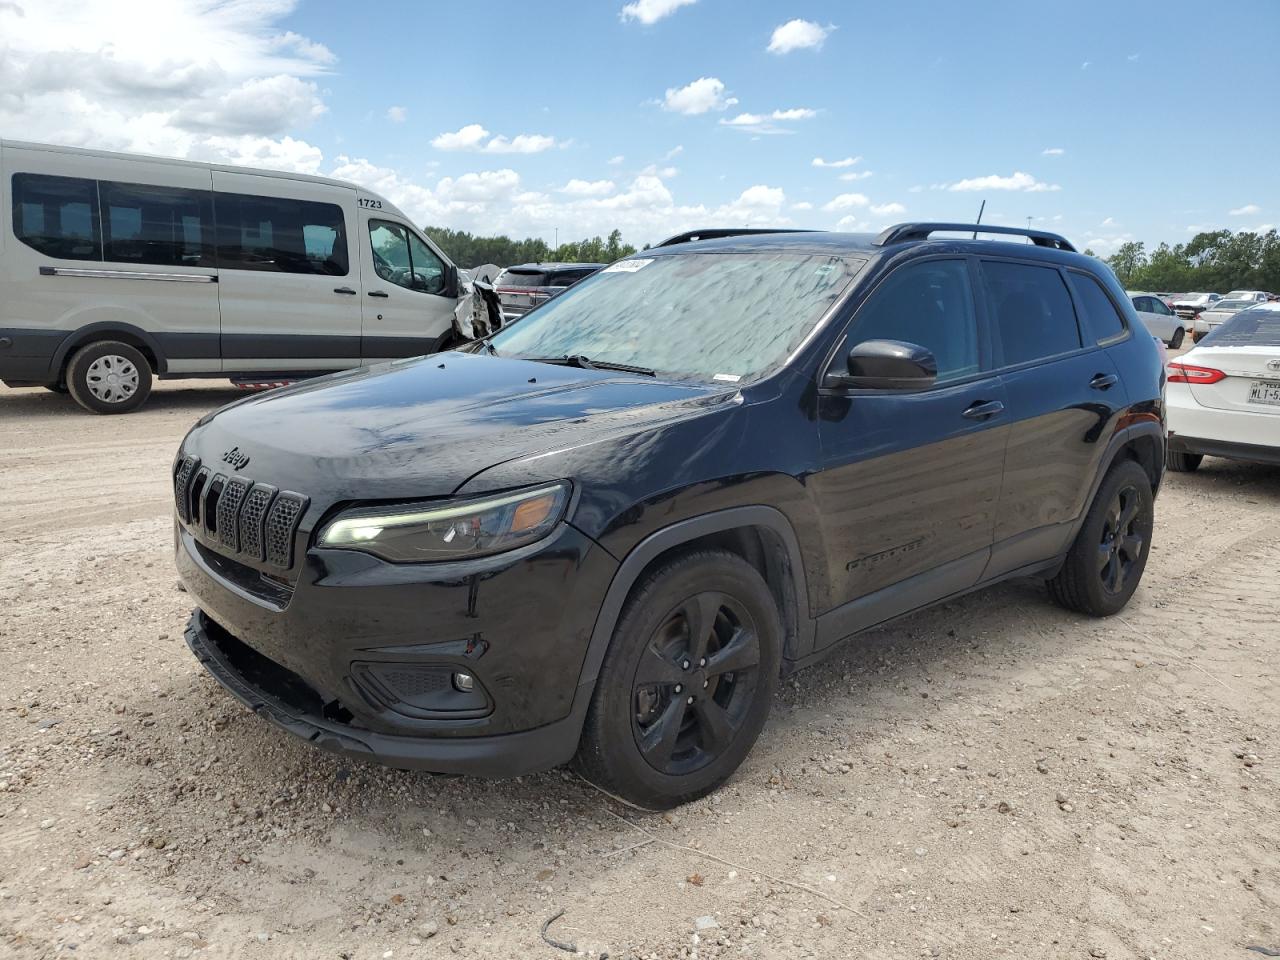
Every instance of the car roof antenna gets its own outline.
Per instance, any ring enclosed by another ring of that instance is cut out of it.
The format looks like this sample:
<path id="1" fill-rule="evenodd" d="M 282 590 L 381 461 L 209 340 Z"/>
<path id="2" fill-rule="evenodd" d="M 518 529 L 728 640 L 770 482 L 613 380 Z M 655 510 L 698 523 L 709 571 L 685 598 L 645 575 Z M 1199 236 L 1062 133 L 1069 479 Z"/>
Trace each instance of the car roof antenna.
<path id="1" fill-rule="evenodd" d="M 985 198 L 981 203 L 979 213 L 975 222 L 975 226 L 980 225 L 985 206 Z M 975 230 L 972 235 L 972 239 L 976 240 L 978 231 Z"/>

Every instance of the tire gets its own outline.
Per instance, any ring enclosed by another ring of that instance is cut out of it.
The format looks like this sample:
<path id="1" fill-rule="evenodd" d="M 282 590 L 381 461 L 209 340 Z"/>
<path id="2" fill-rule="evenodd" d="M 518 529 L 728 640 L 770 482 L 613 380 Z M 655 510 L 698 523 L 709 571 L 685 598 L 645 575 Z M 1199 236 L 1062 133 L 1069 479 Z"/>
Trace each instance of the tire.
<path id="1" fill-rule="evenodd" d="M 1203 455 L 1169 450 L 1166 456 L 1166 467 L 1173 472 L 1193 472 L 1199 468 L 1203 459 Z"/>
<path id="2" fill-rule="evenodd" d="M 138 349 L 126 343 L 115 341 L 99 341 L 80 348 L 72 356 L 66 371 L 66 383 L 72 397 L 80 406 L 92 412 L 102 414 L 119 414 L 132 412 L 142 406 L 151 392 L 152 374 L 148 361 Z"/>
<path id="3" fill-rule="evenodd" d="M 1154 516 L 1153 497 L 1149 477 L 1138 463 L 1125 459 L 1113 465 L 1101 484 L 1059 573 L 1047 582 L 1050 595 L 1055 602 L 1067 609 L 1097 617 L 1109 616 L 1122 610 L 1138 586 L 1149 555 Z"/>
<path id="4" fill-rule="evenodd" d="M 1185 336 L 1185 330 L 1182 328 L 1178 328 L 1169 344 L 1170 348 L 1175 350 L 1181 348 L 1183 344 Z"/>
<path id="5" fill-rule="evenodd" d="M 41 385 L 47 390 L 59 394 L 68 394 L 69 390 L 67 386 L 61 382 L 57 384 L 47 384 Z"/>
<path id="6" fill-rule="evenodd" d="M 705 550 L 678 556 L 650 572 L 634 587 L 618 621 L 601 668 L 574 763 L 580 773 L 610 795 L 644 810 L 666 810 L 702 797 L 726 782 L 749 753 L 768 716 L 778 679 L 783 634 L 773 596 L 759 573 L 741 557 L 728 552 Z"/>

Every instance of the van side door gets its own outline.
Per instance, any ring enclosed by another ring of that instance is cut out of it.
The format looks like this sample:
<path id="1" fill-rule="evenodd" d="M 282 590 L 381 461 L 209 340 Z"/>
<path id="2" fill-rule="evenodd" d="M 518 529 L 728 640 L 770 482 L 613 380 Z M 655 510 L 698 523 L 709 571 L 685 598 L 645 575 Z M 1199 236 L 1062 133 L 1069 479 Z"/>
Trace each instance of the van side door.
<path id="1" fill-rule="evenodd" d="M 363 324 L 361 350 L 364 363 L 396 358 L 416 356 L 435 351 L 452 332 L 457 299 L 449 289 L 449 261 L 411 226 L 383 211 L 362 209 L 360 215 L 362 227 L 360 232 Z"/>
<path id="2" fill-rule="evenodd" d="M 217 220 L 222 353 L 227 373 L 262 371 L 329 371 L 360 365 L 360 311 L 358 248 L 351 234 L 357 222 L 354 190 L 321 183 L 213 170 L 215 212 Z"/>

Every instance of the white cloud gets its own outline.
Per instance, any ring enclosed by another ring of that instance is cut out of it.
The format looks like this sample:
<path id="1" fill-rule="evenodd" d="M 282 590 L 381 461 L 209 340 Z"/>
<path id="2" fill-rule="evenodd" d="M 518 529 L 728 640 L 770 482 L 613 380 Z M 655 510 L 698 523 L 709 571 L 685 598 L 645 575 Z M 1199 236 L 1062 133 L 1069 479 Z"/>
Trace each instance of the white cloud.
<path id="1" fill-rule="evenodd" d="M 838 180 L 849 182 L 865 179 L 874 175 L 872 171 L 867 170 L 865 171 L 851 171 L 839 175 Z"/>
<path id="2" fill-rule="evenodd" d="M 489 202 L 511 195 L 519 185 L 520 180 L 518 174 L 509 168 L 500 170 L 464 174 L 456 178 L 445 177 L 440 180 L 435 190 L 436 195 L 445 201 L 454 200 L 468 202 Z"/>
<path id="3" fill-rule="evenodd" d="M 739 102 L 736 98 L 726 96 L 726 88 L 722 81 L 714 77 L 701 77 L 683 87 L 667 89 L 662 105 L 665 110 L 686 115 L 698 115 L 713 111 L 722 111 Z"/>
<path id="4" fill-rule="evenodd" d="M 389 121 L 396 123 L 403 123 L 407 118 L 408 109 L 403 106 L 392 106 L 387 111 L 386 116 Z"/>
<path id="5" fill-rule="evenodd" d="M 867 221 L 862 220 L 859 216 L 851 214 L 838 219 L 834 228 L 838 231 L 857 232 L 865 232 L 871 230 L 871 224 Z"/>
<path id="6" fill-rule="evenodd" d="M 1141 55 L 1140 53 L 1132 53 L 1127 56 L 1127 60 L 1131 62 L 1135 62 L 1139 60 Z"/>
<path id="7" fill-rule="evenodd" d="M 869 209 L 873 213 L 880 216 L 885 216 L 902 214 L 906 212 L 905 206 L 897 201 L 876 205 L 871 205 Z"/>
<path id="8" fill-rule="evenodd" d="M 813 203 L 806 201 L 802 201 L 792 204 L 791 209 L 798 211 L 808 211 L 813 209 Z"/>
<path id="9" fill-rule="evenodd" d="M 1085 60 L 1087 61 L 1082 62 L 1080 69 L 1085 70 L 1089 68 L 1092 64 L 1092 61 Z"/>
<path id="10" fill-rule="evenodd" d="M 832 161 L 828 161 L 820 157 L 815 157 L 812 161 L 812 166 L 820 168 L 845 168 L 855 165 L 863 159 L 859 156 L 857 157 L 848 157 L 838 160 Z"/>
<path id="11" fill-rule="evenodd" d="M 720 124 L 746 132 L 758 134 L 779 134 L 792 133 L 793 131 L 778 124 L 789 122 L 810 119 L 817 115 L 817 111 L 810 108 L 792 108 L 783 110 L 777 109 L 768 114 L 756 114 L 745 112 L 728 119 L 720 119 Z"/>
<path id="12" fill-rule="evenodd" d="M 683 145 L 676 145 L 664 155 L 663 160 L 670 160 L 683 153 L 684 149 Z"/>
<path id="13" fill-rule="evenodd" d="M 520 134 L 510 139 L 503 135 L 492 135 L 482 124 L 474 123 L 464 126 L 456 131 L 442 133 L 432 139 L 431 144 L 437 149 L 445 151 L 475 151 L 496 154 L 528 154 L 542 152 L 556 146 L 555 137 L 533 134 Z"/>
<path id="14" fill-rule="evenodd" d="M 767 51 L 773 53 L 782 55 L 799 49 L 820 49 L 828 35 L 836 29 L 832 24 L 824 27 L 814 22 L 801 19 L 793 19 L 774 29 Z"/>
<path id="15" fill-rule="evenodd" d="M 1248 203 L 1242 206 L 1232 209 L 1228 212 L 1230 216 L 1241 216 L 1252 215 L 1260 212 L 1261 208 L 1258 204 Z"/>
<path id="16" fill-rule="evenodd" d="M 1090 233 L 1077 245 L 1080 250 L 1087 248 L 1102 256 L 1108 255 L 1115 252 L 1121 245 L 1134 239 L 1132 234 L 1127 233 L 1111 234 L 1096 234 Z"/>
<path id="17" fill-rule="evenodd" d="M 859 193 L 843 193 L 835 197 L 823 206 L 823 211 L 833 212 L 869 206 L 870 202 L 869 198 Z"/>
<path id="18" fill-rule="evenodd" d="M 587 181 L 582 179 L 570 179 L 558 192 L 574 196 L 604 196 L 613 192 L 616 186 L 614 182 L 610 180 Z"/>
<path id="19" fill-rule="evenodd" d="M 640 171 L 640 175 L 656 177 L 660 179 L 669 179 L 675 177 L 678 173 L 678 168 L 669 165 L 660 167 L 655 164 L 649 164 Z"/>
<path id="20" fill-rule="evenodd" d="M 650 25 L 672 14 L 682 7 L 693 4 L 697 0 L 636 0 L 623 6 L 619 15 L 622 21 L 636 20 L 645 25 Z"/>
<path id="21" fill-rule="evenodd" d="M 1061 156 L 1065 154 L 1064 148 L 1058 147 L 1050 147 L 1045 149 L 1041 152 L 1043 156 Z"/>
<path id="22" fill-rule="evenodd" d="M 1041 182 L 1025 172 L 1016 171 L 1010 176 L 991 175 L 961 180 L 944 186 L 946 190 L 962 192 L 987 191 L 1007 191 L 1036 192 L 1057 191 L 1061 189 L 1059 185 Z"/>
<path id="23" fill-rule="evenodd" d="M 178 0 L 154 5 L 138 16 L 123 15 L 119 4 L 101 0 L 42 0 L 5 5 L 0 40 L 0 130 L 34 140 L 174 156 L 222 159 L 231 153 L 263 154 L 260 138 L 295 133 L 325 112 L 321 88 L 311 78 L 327 73 L 337 58 L 324 45 L 278 27 L 294 6 L 286 0 L 244 3 L 227 0 Z M 295 140 L 279 151 L 286 162 L 306 162 Z"/>
<path id="24" fill-rule="evenodd" d="M 1100 226 L 1112 226 L 1116 224 L 1115 218 L 1108 216 L 1101 222 Z"/>
<path id="25" fill-rule="evenodd" d="M 615 155 L 606 162 L 612 166 L 617 166 L 622 164 L 625 160 L 625 155 Z"/>

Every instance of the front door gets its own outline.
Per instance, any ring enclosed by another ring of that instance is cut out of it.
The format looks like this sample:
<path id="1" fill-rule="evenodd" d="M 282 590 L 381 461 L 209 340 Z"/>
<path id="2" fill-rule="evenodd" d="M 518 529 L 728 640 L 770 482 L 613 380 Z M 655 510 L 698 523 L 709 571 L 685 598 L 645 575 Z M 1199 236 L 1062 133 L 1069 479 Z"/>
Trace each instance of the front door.
<path id="1" fill-rule="evenodd" d="M 357 244 L 350 233 L 356 222 L 354 192 L 318 183 L 214 170 L 213 181 L 217 227 L 223 368 L 228 372 L 337 370 L 359 365 L 361 313 L 358 292 Z"/>
<path id="2" fill-rule="evenodd" d="M 822 470 L 811 479 L 822 520 L 830 596 L 818 628 L 818 647 L 973 585 L 980 579 L 990 554 L 1008 431 L 1004 386 L 990 370 L 974 300 L 969 262 L 964 257 L 912 261 L 889 274 L 856 313 L 832 363 L 842 365 L 852 345 L 874 339 L 902 340 L 929 348 L 938 360 L 937 385 L 917 391 L 859 390 L 819 395 Z"/>
<path id="3" fill-rule="evenodd" d="M 444 259 L 414 230 L 400 222 L 361 215 L 367 225 L 362 232 L 363 324 L 362 354 L 365 363 L 394 358 L 415 356 L 436 350 L 444 337 L 452 331 L 456 299 L 447 295 L 447 278 Z"/>

